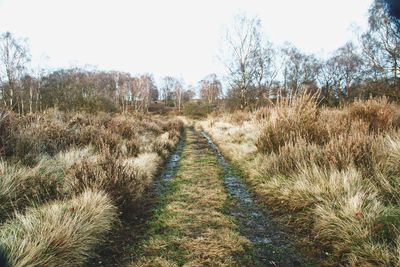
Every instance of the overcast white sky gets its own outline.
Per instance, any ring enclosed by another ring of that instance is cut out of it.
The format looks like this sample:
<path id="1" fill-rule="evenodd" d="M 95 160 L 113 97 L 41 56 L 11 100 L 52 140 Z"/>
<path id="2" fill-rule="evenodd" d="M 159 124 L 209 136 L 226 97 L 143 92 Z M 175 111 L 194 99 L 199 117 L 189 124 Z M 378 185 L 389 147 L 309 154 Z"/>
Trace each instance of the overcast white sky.
<path id="1" fill-rule="evenodd" d="M 133 74 L 149 72 L 154 73 L 156 77 L 167 75 L 182 76 L 188 84 L 195 83 L 211 72 L 222 74 L 224 70 L 217 58 L 223 28 L 231 23 L 234 15 L 240 11 L 260 16 L 266 34 L 270 40 L 279 44 L 288 40 L 305 52 L 326 55 L 354 37 L 350 25 L 355 24 L 361 26 L 366 25 L 366 14 L 372 0 L 205 0 L 198 1 L 182 0 L 145 0 L 141 1 L 125 0 L 0 0 L 0 32 L 10 31 L 17 36 L 28 38 L 35 65 L 44 55 L 48 56 L 47 67 L 65 67 L 89 64 L 101 69 L 127 71 Z"/>

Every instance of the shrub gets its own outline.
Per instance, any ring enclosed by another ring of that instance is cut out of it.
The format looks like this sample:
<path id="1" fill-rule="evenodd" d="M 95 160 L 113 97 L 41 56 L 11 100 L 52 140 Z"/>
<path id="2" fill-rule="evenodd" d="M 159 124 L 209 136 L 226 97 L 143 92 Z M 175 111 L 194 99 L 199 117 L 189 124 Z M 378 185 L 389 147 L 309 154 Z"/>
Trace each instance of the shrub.
<path id="1" fill-rule="evenodd" d="M 387 203 L 391 205 L 397 205 L 400 201 L 400 185 L 399 181 L 400 169 L 400 140 L 397 132 L 396 133 L 381 139 L 372 146 L 375 147 L 374 152 L 375 167 L 374 172 L 374 182 L 380 191 L 380 195 L 385 201 Z"/>
<path id="2" fill-rule="evenodd" d="M 374 164 L 373 153 L 371 144 L 374 142 L 374 137 L 357 133 L 350 135 L 341 135 L 336 138 L 331 139 L 326 145 L 323 150 L 326 158 L 332 165 L 341 170 L 353 165 L 366 172 L 373 170 Z"/>
<path id="3" fill-rule="evenodd" d="M 320 108 L 312 96 L 304 95 L 297 99 L 280 101 L 273 107 L 247 115 L 253 118 L 240 126 L 233 124 L 229 117 L 210 118 L 201 124 L 215 140 L 223 152 L 238 163 L 246 172 L 249 182 L 260 200 L 270 206 L 276 214 L 282 215 L 278 220 L 286 220 L 298 229 L 300 234 L 319 252 L 327 252 L 327 262 L 323 261 L 321 265 L 336 264 L 354 266 L 398 266 L 400 262 L 400 222 L 399 217 L 400 189 L 399 182 L 400 168 L 399 107 L 389 103 L 385 98 L 359 101 L 341 108 Z M 257 151 L 249 149 L 237 149 L 239 145 L 243 147 L 257 146 Z M 246 138 L 247 135 L 258 136 L 258 139 Z M 239 121 L 246 120 L 244 115 Z M 259 136 L 256 129 L 261 129 Z"/>
<path id="4" fill-rule="evenodd" d="M 82 107 L 80 109 L 93 113 L 100 111 L 109 112 L 115 112 L 118 110 L 117 106 L 114 101 L 112 101 L 109 97 L 101 96 L 92 96 L 82 103 Z"/>
<path id="5" fill-rule="evenodd" d="M 66 113 L 55 110 L 47 110 L 46 113 L 29 115 L 20 117 L 12 113 L 4 115 L 0 112 L 0 154 L 5 157 L 0 160 L 0 234 L 0 266 L 7 264 L 14 266 L 82 266 L 93 256 L 95 247 L 100 244 L 105 233 L 109 231 L 118 214 L 125 215 L 127 211 L 132 212 L 141 204 L 144 190 L 150 186 L 161 162 L 175 146 L 179 139 L 182 124 L 179 120 L 153 116 L 128 114 L 111 116 L 105 113 L 90 114 L 84 113 Z"/>
<path id="6" fill-rule="evenodd" d="M 261 121 L 268 120 L 270 118 L 271 114 L 271 108 L 269 107 L 263 107 L 255 111 L 254 115 L 255 115 L 256 120 Z"/>
<path id="7" fill-rule="evenodd" d="M 0 211 L 0 222 L 6 218 L 13 210 L 13 206 L 20 206 L 22 201 L 24 201 L 24 196 L 26 193 L 27 189 L 25 185 L 26 178 L 29 174 L 27 168 L 21 168 L 8 164 L 2 160 L 0 163 L 0 204 L 1 202 Z"/>
<path id="8" fill-rule="evenodd" d="M 180 130 L 183 128 L 183 122 L 179 119 L 171 119 L 167 121 L 162 121 L 162 127 L 163 131 L 169 131 L 174 130 L 175 135 L 179 135 Z"/>
<path id="9" fill-rule="evenodd" d="M 17 140 L 16 132 L 20 123 L 19 117 L 14 113 L 10 111 L 6 110 L 0 110 L 0 155 L 9 156 L 13 155 L 15 151 L 15 144 Z"/>
<path id="10" fill-rule="evenodd" d="M 228 121 L 235 124 L 241 124 L 245 121 L 251 120 L 250 119 L 251 117 L 249 112 L 239 111 L 235 111 L 234 113 L 230 114 L 229 119 Z"/>
<path id="11" fill-rule="evenodd" d="M 107 192 L 115 204 L 123 211 L 127 211 L 134 207 L 141 198 L 144 191 L 150 184 L 154 178 L 154 174 L 157 169 L 159 163 L 159 159 L 155 157 L 148 157 L 147 165 L 148 171 L 143 171 L 134 164 L 128 164 L 129 162 L 133 163 L 137 161 L 134 157 L 128 160 L 116 159 L 109 151 L 105 150 L 100 156 L 85 159 L 77 163 L 71 168 L 66 177 L 64 187 L 65 194 L 73 194 L 76 192 L 83 192 L 86 188 L 90 188 Z M 140 156 L 137 160 L 141 160 Z"/>
<path id="12" fill-rule="evenodd" d="M 274 175 L 290 175 L 298 172 L 300 168 L 308 165 L 311 163 L 321 166 L 325 165 L 327 162 L 321 149 L 321 148 L 314 144 L 310 144 L 301 139 L 300 139 L 295 143 L 288 143 L 281 147 L 277 153 L 271 153 L 266 160 L 261 163 L 262 165 L 263 173 L 273 176 Z"/>
<path id="13" fill-rule="evenodd" d="M 172 133 L 175 131 L 172 131 L 171 135 L 170 132 L 166 132 L 155 138 L 155 141 L 153 142 L 151 151 L 158 153 L 162 158 L 166 158 L 169 152 L 175 145 L 178 140 L 177 139 L 176 134 Z"/>
<path id="14" fill-rule="evenodd" d="M 376 219 L 374 223 L 373 233 L 375 241 L 382 243 L 390 244 L 390 245 L 394 246 L 398 245 L 396 243 L 399 236 L 400 224 L 400 209 L 397 207 L 390 207 L 390 206 L 385 208 L 385 209 Z"/>
<path id="15" fill-rule="evenodd" d="M 137 133 L 137 127 L 136 129 L 138 123 L 134 120 L 133 119 L 126 116 L 118 115 L 120 116 L 113 117 L 107 124 L 107 129 L 108 129 L 114 133 L 118 134 L 122 136 L 122 138 L 128 139 L 135 138 Z"/>
<path id="16" fill-rule="evenodd" d="M 0 221 L 5 218 L 11 216 L 14 210 L 22 210 L 33 203 L 42 203 L 48 200 L 57 199 L 60 195 L 60 190 L 63 180 L 62 182 L 63 171 L 61 167 L 47 158 L 43 158 L 34 168 L 27 168 L 23 166 L 9 164 L 3 161 L 0 162 L 0 199 L 1 203 L 0 210 Z"/>
<path id="17" fill-rule="evenodd" d="M 33 164 L 37 161 L 37 157 L 42 154 L 46 154 L 52 156 L 73 144 L 75 140 L 75 136 L 66 126 L 62 121 L 54 120 L 56 121 L 38 117 L 37 120 L 20 127 L 17 133 L 17 141 L 15 147 L 15 156 L 22 159 L 26 164 Z"/>
<path id="18" fill-rule="evenodd" d="M 184 105 L 183 110 L 183 115 L 184 115 L 190 118 L 197 119 L 205 118 L 209 114 L 214 110 L 216 109 L 216 107 L 208 104 L 207 103 L 195 102 L 189 102 Z"/>
<path id="19" fill-rule="evenodd" d="M 350 114 L 353 118 L 360 119 L 366 122 L 369 126 L 369 130 L 372 132 L 377 132 L 386 131 L 392 128 L 395 116 L 395 109 L 393 105 L 388 102 L 386 98 L 381 98 L 379 99 L 372 99 L 365 101 L 357 101 L 353 103 L 350 107 Z"/>
<path id="20" fill-rule="evenodd" d="M 323 144 L 328 140 L 328 132 L 324 125 L 319 122 L 319 113 L 317 109 L 317 105 L 316 98 L 311 95 L 305 95 L 300 98 L 293 99 L 292 101 L 284 100 L 274 109 L 275 115 L 271 115 L 271 119 L 266 125 L 256 144 L 259 151 L 265 153 L 278 152 L 280 147 L 284 146 L 287 143 L 292 143 L 299 139 L 303 139 L 310 143 Z"/>
<path id="21" fill-rule="evenodd" d="M 117 157 L 121 155 L 136 155 L 139 151 L 138 143 L 133 139 L 126 141 L 120 135 L 109 130 L 104 128 L 99 128 L 91 125 L 87 127 L 84 127 L 79 135 L 78 139 L 78 143 L 82 146 L 91 145 L 100 153 L 105 150 L 108 150 Z"/>

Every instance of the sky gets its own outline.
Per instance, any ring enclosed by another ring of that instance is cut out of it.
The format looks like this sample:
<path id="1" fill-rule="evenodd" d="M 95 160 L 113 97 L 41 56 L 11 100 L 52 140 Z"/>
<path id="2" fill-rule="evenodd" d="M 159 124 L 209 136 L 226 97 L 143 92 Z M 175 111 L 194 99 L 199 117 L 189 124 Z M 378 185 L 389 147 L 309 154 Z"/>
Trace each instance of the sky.
<path id="1" fill-rule="evenodd" d="M 0 0 L 0 32 L 11 31 L 15 36 L 28 38 L 32 56 L 32 65 L 51 68 L 82 66 L 89 65 L 101 70 L 115 70 L 129 72 L 133 74 L 152 73 L 157 78 L 168 75 L 177 76 L 185 80 L 187 84 L 195 84 L 209 73 L 223 75 L 225 70 L 217 57 L 222 45 L 224 29 L 232 24 L 234 15 L 242 11 L 251 16 L 257 15 L 262 21 L 264 33 L 270 41 L 279 44 L 289 41 L 306 53 L 314 53 L 320 56 L 325 56 L 355 37 L 352 28 L 356 25 L 362 29 L 366 27 L 367 19 L 367 12 L 372 0 L 204 0 L 198 1 L 184 0 L 48 0 Z"/>

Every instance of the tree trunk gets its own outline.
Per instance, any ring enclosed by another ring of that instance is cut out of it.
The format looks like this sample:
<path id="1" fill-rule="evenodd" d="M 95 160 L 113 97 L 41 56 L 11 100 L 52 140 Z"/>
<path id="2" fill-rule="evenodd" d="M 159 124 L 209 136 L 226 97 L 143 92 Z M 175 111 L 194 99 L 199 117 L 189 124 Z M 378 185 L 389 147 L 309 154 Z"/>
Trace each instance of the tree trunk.
<path id="1" fill-rule="evenodd" d="M 16 101 L 17 107 L 17 111 L 20 115 L 21 113 L 20 106 L 20 102 L 18 101 Z"/>
<path id="2" fill-rule="evenodd" d="M 21 110 L 20 114 L 23 115 L 24 115 L 24 100 L 21 96 Z"/>
<path id="3" fill-rule="evenodd" d="M 29 90 L 30 95 L 29 104 L 29 113 L 32 114 L 33 112 L 33 89 L 31 84 L 30 83 Z"/>
<path id="4" fill-rule="evenodd" d="M 35 111 L 37 112 L 41 112 L 42 110 L 42 106 L 40 92 L 40 84 L 37 89 L 36 96 L 36 104 Z"/>
<path id="5" fill-rule="evenodd" d="M 10 106 L 12 109 L 13 103 L 14 91 L 11 85 L 9 91 L 10 89 L 10 101 L 9 99 Z M 10 84 L 12 84 L 11 82 Z"/>
<path id="6" fill-rule="evenodd" d="M 241 111 L 242 109 L 243 111 L 246 105 L 245 90 L 243 87 L 240 91 L 241 96 L 240 94 L 241 101 L 240 106 Z"/>
<path id="7" fill-rule="evenodd" d="M 6 88 L 2 87 L 2 98 L 5 108 L 7 106 L 6 95 L 5 89 Z"/>

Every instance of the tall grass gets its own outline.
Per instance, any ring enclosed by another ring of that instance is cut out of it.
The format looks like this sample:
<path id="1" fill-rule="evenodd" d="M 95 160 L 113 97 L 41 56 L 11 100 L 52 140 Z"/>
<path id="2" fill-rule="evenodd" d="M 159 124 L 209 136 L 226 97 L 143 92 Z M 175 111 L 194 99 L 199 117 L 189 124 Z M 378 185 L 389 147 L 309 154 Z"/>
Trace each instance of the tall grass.
<path id="1" fill-rule="evenodd" d="M 135 156 L 153 143 L 158 141 L 156 137 L 168 133 L 171 140 L 176 139 L 179 135 L 182 124 L 179 120 L 167 119 L 158 116 L 118 115 L 111 116 L 105 113 L 100 113 L 96 115 L 92 115 L 76 113 L 65 113 L 54 110 L 49 110 L 42 114 L 38 114 L 20 117 L 12 113 L 4 118 L 0 124 L 0 154 L 7 157 L 14 157 L 28 165 L 35 165 L 43 154 L 53 156 L 60 152 L 73 147 L 80 147 L 91 145 L 100 153 L 103 149 L 108 149 L 114 154 L 128 156 Z M 140 140 L 144 135 L 150 140 L 150 144 L 141 143 Z"/>
<path id="2" fill-rule="evenodd" d="M 102 240 L 106 233 L 110 231 L 117 217 L 116 209 L 107 195 L 101 192 L 90 191 L 86 191 L 81 195 L 73 198 L 67 201 L 60 201 L 34 208 L 30 208 L 23 214 L 17 214 L 15 218 L 5 223 L 0 230 L 0 245 L 7 262 L 13 267 L 32 266 L 83 266 L 88 259 L 93 256 L 94 248 L 100 245 Z"/>
<path id="3" fill-rule="evenodd" d="M 110 195 L 116 205 L 123 211 L 129 211 L 134 207 L 141 198 L 144 191 L 151 183 L 161 160 L 154 152 L 151 156 L 145 156 L 141 155 L 135 158 L 121 159 L 114 158 L 112 154 L 104 152 L 99 157 L 85 159 L 79 162 L 72 167 L 65 179 L 64 187 L 64 191 L 73 194 L 78 192 L 82 192 L 87 188 L 92 188 L 105 191 Z M 143 162 L 138 165 L 137 162 Z"/>
<path id="4" fill-rule="evenodd" d="M 287 143 L 294 142 L 300 138 L 312 143 L 322 144 L 326 142 L 328 137 L 328 133 L 325 127 L 321 127 L 319 120 L 319 111 L 317 107 L 316 96 L 305 94 L 303 96 L 290 100 L 282 100 L 279 102 L 274 110 L 274 118 L 271 117 L 270 123 L 264 129 L 257 143 L 258 150 L 265 153 L 274 152 L 278 152 L 280 148 Z"/>
<path id="5" fill-rule="evenodd" d="M 6 259 L 12 266 L 82 266 L 93 254 L 94 249 L 101 244 L 101 239 L 106 232 L 110 231 L 117 216 L 122 219 L 128 214 L 134 213 L 143 200 L 143 193 L 152 183 L 159 166 L 178 141 L 182 125 L 180 121 L 164 117 L 129 114 L 117 114 L 113 116 L 103 113 L 92 115 L 80 113 L 66 113 L 55 110 L 47 110 L 46 113 L 21 116 L 11 113 L 0 117 L 0 253 L 0 263 Z"/>
<path id="6" fill-rule="evenodd" d="M 248 114 L 240 121 L 237 116 L 232 120 L 229 115 L 208 119 L 200 123 L 203 128 L 208 131 L 224 152 L 238 163 L 248 175 L 248 181 L 263 202 L 268 203 L 278 215 L 309 235 L 308 242 L 325 257 L 324 264 L 339 264 L 355 266 L 395 266 L 399 265 L 400 211 L 400 189 L 399 185 L 400 165 L 400 149 L 398 107 L 384 99 L 373 99 L 366 101 L 358 101 L 338 109 L 319 107 L 315 97 L 307 94 L 291 100 L 282 100 L 274 106 Z M 246 146 L 250 147 L 255 146 L 257 150 L 237 148 Z M 259 129 L 251 131 L 247 129 Z"/>

